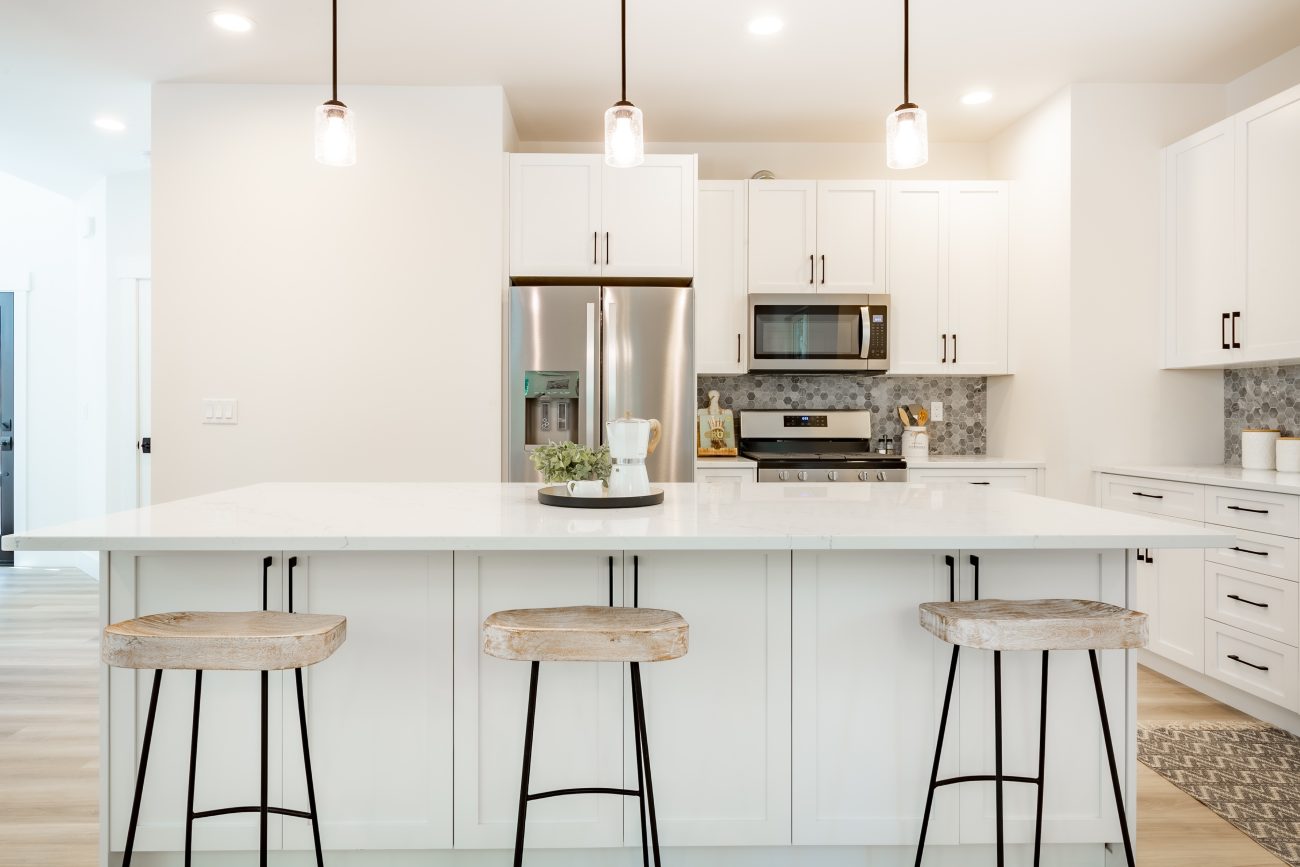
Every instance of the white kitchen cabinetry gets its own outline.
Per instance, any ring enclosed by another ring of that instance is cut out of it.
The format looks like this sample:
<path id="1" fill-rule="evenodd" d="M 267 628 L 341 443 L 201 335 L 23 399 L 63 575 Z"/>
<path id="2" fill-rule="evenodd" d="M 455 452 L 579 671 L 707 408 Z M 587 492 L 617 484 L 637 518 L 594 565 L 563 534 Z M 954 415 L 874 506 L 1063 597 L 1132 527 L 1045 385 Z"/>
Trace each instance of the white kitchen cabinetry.
<path id="1" fill-rule="evenodd" d="M 349 640 L 327 661 L 304 671 L 305 697 L 322 837 L 328 849 L 405 850 L 450 848 L 452 844 L 452 555 L 448 552 L 371 553 L 347 552 L 283 557 L 285 581 L 294 581 L 294 611 L 346 615 Z M 297 724 L 296 693 L 291 673 L 286 673 L 283 688 L 283 785 L 288 805 L 306 805 L 307 799 Z M 285 819 L 284 849 L 311 850 L 313 843 L 309 822 Z"/>
<path id="2" fill-rule="evenodd" d="M 730 487 L 754 483 L 757 481 L 757 469 L 755 465 L 745 466 L 727 466 L 723 467 L 713 466 L 703 462 L 708 459 L 701 459 L 701 463 L 697 463 L 695 480 L 697 484 L 714 485 L 721 487 Z"/>
<path id="3" fill-rule="evenodd" d="M 928 467 L 921 460 L 910 464 L 908 468 L 908 481 L 934 485 L 947 484 L 985 486 L 1034 494 L 1042 494 L 1042 473 L 1037 467 L 980 469 L 966 468 L 946 468 L 942 466 Z"/>
<path id="4" fill-rule="evenodd" d="M 1204 660 L 1204 638 L 1205 598 L 1203 586 L 1205 557 L 1200 549 L 1140 549 L 1138 568 L 1139 582 L 1147 585 L 1148 608 L 1138 608 L 1151 614 L 1148 649 L 1195 671 L 1202 671 Z M 1200 526 L 1197 522 L 1181 521 L 1187 525 Z"/>
<path id="5" fill-rule="evenodd" d="M 699 185 L 697 258 L 694 283 L 696 291 L 696 367 L 699 374 L 736 374 L 746 372 L 744 353 L 747 333 L 746 271 L 747 227 L 747 181 L 702 181 Z"/>
<path id="6" fill-rule="evenodd" d="M 790 555 L 788 551 L 678 552 L 627 552 L 623 565 L 625 603 L 680 611 L 690 624 L 690 650 L 682 659 L 641 666 L 659 828 L 663 845 L 773 846 L 790 844 L 790 627 Z M 636 799 L 624 800 L 625 844 L 640 846 Z M 635 753 L 625 750 L 624 786 L 636 789 Z M 632 743 L 630 695 L 624 710 L 626 743 Z"/>
<path id="7" fill-rule="evenodd" d="M 454 740 L 455 836 L 457 848 L 510 848 L 514 843 L 530 671 L 529 663 L 497 659 L 481 653 L 480 626 L 489 613 L 505 609 L 585 605 L 622 605 L 622 554 L 617 552 L 547 552 L 544 557 L 532 552 L 456 552 L 454 559 Z M 594 786 L 618 787 L 623 779 L 625 666 L 613 663 L 551 664 L 540 666 L 531 791 Z M 602 795 L 582 795 L 533 801 L 528 810 L 528 846 L 582 848 L 623 845 L 623 805 L 620 798 Z"/>
<path id="8" fill-rule="evenodd" d="M 889 185 L 888 286 L 891 299 L 891 374 L 1001 374 L 1009 372 L 1007 311 L 1008 186 L 1003 182 L 894 181 Z"/>
<path id="9" fill-rule="evenodd" d="M 563 277 L 690 278 L 694 270 L 696 159 L 694 155 L 648 155 L 641 167 L 616 169 L 605 166 L 601 155 L 577 154 L 512 154 L 510 160 L 510 274 L 515 277 Z"/>
<path id="10" fill-rule="evenodd" d="M 885 182 L 875 181 L 844 181 L 750 180 L 749 185 L 749 291 L 755 293 L 793 293 L 810 292 L 867 293 L 884 291 Z"/>

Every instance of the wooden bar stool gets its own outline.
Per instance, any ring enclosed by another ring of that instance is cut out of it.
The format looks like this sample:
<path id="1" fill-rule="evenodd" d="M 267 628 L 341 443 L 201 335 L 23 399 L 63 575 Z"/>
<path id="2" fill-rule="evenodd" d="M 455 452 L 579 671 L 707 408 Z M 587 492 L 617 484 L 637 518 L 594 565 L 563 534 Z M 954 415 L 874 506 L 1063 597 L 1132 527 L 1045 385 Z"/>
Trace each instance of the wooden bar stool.
<path id="1" fill-rule="evenodd" d="M 346 619 L 341 616 L 260 611 L 223 613 L 193 612 L 154 614 L 107 626 L 103 632 L 102 660 L 112 667 L 155 670 L 122 867 L 128 867 L 131 863 L 163 670 L 195 670 L 193 716 L 189 768 L 184 865 L 191 865 L 193 820 L 235 813 L 260 813 L 260 865 L 267 865 L 268 814 L 308 818 L 312 824 L 317 866 L 324 867 L 310 759 L 301 668 L 326 660 L 346 639 Z M 202 677 L 204 670 L 261 671 L 261 780 L 259 805 L 195 811 L 194 803 Z M 268 671 L 294 669 L 309 808 L 308 812 L 268 806 Z"/>
<path id="2" fill-rule="evenodd" d="M 935 790 L 940 786 L 973 781 L 993 781 L 996 787 L 997 865 L 1005 864 L 1003 784 L 1009 782 L 1037 785 L 1036 823 L 1033 864 L 1039 867 L 1042 838 L 1049 651 L 1088 650 L 1095 692 L 1128 867 L 1136 867 L 1122 795 L 1097 658 L 1097 650 L 1142 648 L 1147 644 L 1147 615 L 1097 601 L 1052 599 L 1022 601 L 978 600 L 926 603 L 919 607 L 920 624 L 932 634 L 953 646 L 953 650 L 915 864 L 920 867 Z M 994 651 L 995 774 L 937 779 L 960 650 L 961 646 Z M 1001 658 L 1002 651 L 1042 651 L 1039 761 L 1036 777 L 1004 775 L 1002 757 Z"/>
<path id="3" fill-rule="evenodd" d="M 639 663 L 671 660 L 685 655 L 688 648 L 688 623 L 676 612 L 654 609 L 584 606 L 557 608 L 509 610 L 492 613 L 482 624 L 483 652 L 496 658 L 532 662 L 531 669 L 514 858 L 515 867 L 522 865 L 527 808 L 529 801 L 574 794 L 609 794 L 639 798 L 644 865 L 650 864 L 646 836 L 647 814 L 655 865 L 661 865 Z M 596 787 L 574 788 L 528 793 L 540 662 L 629 662 L 638 781 L 638 789 Z"/>

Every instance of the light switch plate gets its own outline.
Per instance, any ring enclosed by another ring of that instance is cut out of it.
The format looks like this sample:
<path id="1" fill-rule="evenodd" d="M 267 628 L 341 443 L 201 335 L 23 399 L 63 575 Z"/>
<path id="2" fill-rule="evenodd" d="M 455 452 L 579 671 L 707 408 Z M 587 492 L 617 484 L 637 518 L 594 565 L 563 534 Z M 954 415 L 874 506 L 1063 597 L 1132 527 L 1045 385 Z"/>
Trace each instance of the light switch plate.
<path id="1" fill-rule="evenodd" d="M 932 401 L 930 405 L 930 420 L 935 421 L 942 421 L 944 417 L 944 407 L 942 401 Z"/>
<path id="2" fill-rule="evenodd" d="M 202 402 L 202 409 L 201 420 L 203 424 L 238 424 L 238 401 L 234 399 L 227 399 L 205 398 Z"/>

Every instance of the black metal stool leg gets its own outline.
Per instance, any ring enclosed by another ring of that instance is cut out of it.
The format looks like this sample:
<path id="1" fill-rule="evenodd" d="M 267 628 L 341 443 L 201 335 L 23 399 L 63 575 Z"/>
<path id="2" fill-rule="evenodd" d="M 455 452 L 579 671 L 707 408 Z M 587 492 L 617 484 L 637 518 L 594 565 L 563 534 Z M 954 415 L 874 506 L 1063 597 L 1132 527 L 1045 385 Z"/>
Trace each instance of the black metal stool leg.
<path id="1" fill-rule="evenodd" d="M 201 699 L 202 670 L 195 670 L 194 698 L 188 786 L 184 860 L 185 867 L 191 867 L 192 851 L 192 834 L 193 830 L 196 771 Z"/>
<path id="2" fill-rule="evenodd" d="M 638 690 L 633 687 L 632 694 L 634 747 L 637 771 L 637 791 L 643 860 L 643 867 L 649 867 L 649 848 L 647 836 L 647 826 L 645 788 L 642 748 L 642 731 L 641 724 L 642 716 L 641 697 Z M 629 672 L 629 683 L 632 676 Z"/>
<path id="3" fill-rule="evenodd" d="M 1048 698 L 1048 679 L 1049 651 L 1042 652 L 1041 675 L 1040 741 L 1037 781 L 1037 799 L 1033 866 L 1039 867 L 1041 854 L 1045 779 L 1045 765 Z"/>
<path id="4" fill-rule="evenodd" d="M 1115 757 L 1096 651 L 1090 649 L 1089 654 L 1100 719 L 1107 755 L 1113 791 L 1128 867 L 1135 867 L 1135 860 Z"/>
<path id="5" fill-rule="evenodd" d="M 323 855 L 311 763 L 305 707 L 302 673 L 300 668 L 295 670 L 295 675 L 302 750 L 305 772 L 309 808 L 317 863 L 317 867 L 324 867 Z"/>
<path id="6" fill-rule="evenodd" d="M 920 867 L 922 860 L 934 796 L 937 786 L 937 782 L 943 746 L 957 669 L 960 646 L 954 644 L 940 722 L 932 770 L 923 817 L 915 863 L 915 867 Z"/>
<path id="7" fill-rule="evenodd" d="M 1005 865 L 1003 755 L 1002 705 L 1001 694 L 1001 651 L 994 650 L 994 661 L 995 773 L 996 831 L 997 866 L 1001 867 Z"/>
<path id="8" fill-rule="evenodd" d="M 269 731 L 269 671 L 261 671 L 261 741 L 260 808 L 259 861 L 260 867 L 267 867 L 268 849 L 268 828 L 269 824 L 268 797 L 269 772 L 268 763 Z"/>
<path id="9" fill-rule="evenodd" d="M 539 668 L 540 663 L 534 660 L 531 664 L 530 683 L 520 790 L 516 837 L 513 865 L 518 867 L 522 865 L 530 777 Z"/>
<path id="10" fill-rule="evenodd" d="M 630 666 L 635 703 L 639 706 L 640 751 L 644 761 L 645 793 L 650 823 L 650 835 L 655 867 L 660 867 L 661 863 L 651 768 L 651 763 L 648 745 L 648 737 L 644 709 L 644 698 L 640 675 L 639 663 L 633 662 Z"/>
<path id="11" fill-rule="evenodd" d="M 131 863 L 150 748 L 162 675 L 162 668 L 155 670 L 147 719 L 131 814 L 129 822 L 122 867 L 128 867 Z"/>

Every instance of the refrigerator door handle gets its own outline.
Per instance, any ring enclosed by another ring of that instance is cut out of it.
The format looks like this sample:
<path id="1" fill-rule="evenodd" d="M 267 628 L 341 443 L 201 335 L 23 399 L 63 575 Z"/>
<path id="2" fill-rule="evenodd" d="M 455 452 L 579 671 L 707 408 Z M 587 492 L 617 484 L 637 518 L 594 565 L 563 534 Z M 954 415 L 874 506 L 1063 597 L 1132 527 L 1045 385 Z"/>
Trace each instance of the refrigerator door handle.
<path id="1" fill-rule="evenodd" d="M 584 444 L 594 449 L 599 446 L 598 428 L 599 420 L 597 371 L 599 363 L 597 306 L 596 302 L 587 302 L 586 307 L 586 346 L 584 400 L 584 414 L 586 425 Z"/>

